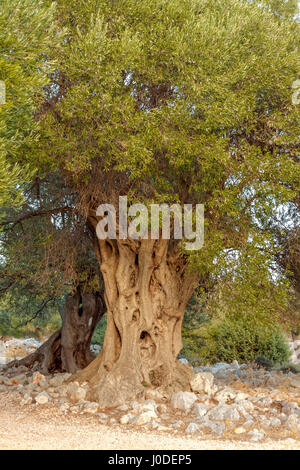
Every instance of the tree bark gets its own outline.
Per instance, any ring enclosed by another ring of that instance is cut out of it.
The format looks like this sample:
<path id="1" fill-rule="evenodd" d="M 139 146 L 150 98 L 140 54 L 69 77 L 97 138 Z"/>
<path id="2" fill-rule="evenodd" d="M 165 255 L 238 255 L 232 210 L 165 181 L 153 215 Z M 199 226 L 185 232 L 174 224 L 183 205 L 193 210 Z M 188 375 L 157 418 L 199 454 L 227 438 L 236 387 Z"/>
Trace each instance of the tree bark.
<path id="1" fill-rule="evenodd" d="M 106 310 L 104 299 L 101 294 L 82 294 L 78 291 L 74 296 L 70 294 L 67 296 L 61 329 L 57 331 L 33 353 L 19 360 L 15 360 L 6 365 L 5 369 L 22 365 L 46 373 L 62 371 L 73 373 L 87 366 L 95 357 L 90 350 L 90 343 L 96 326 Z"/>
<path id="2" fill-rule="evenodd" d="M 193 374 L 192 369 L 180 363 L 177 358 L 182 347 L 181 328 L 186 305 L 193 291 L 198 277 L 187 273 L 186 261 L 176 250 L 175 246 L 169 240 L 148 240 L 136 241 L 128 240 L 97 240 L 98 248 L 97 252 L 105 285 L 105 300 L 107 307 L 107 328 L 102 351 L 88 367 L 75 376 L 75 380 L 89 382 L 90 386 L 89 399 L 96 400 L 104 407 L 114 406 L 143 396 L 149 388 L 159 388 L 170 393 L 177 390 L 189 389 L 189 382 Z"/>

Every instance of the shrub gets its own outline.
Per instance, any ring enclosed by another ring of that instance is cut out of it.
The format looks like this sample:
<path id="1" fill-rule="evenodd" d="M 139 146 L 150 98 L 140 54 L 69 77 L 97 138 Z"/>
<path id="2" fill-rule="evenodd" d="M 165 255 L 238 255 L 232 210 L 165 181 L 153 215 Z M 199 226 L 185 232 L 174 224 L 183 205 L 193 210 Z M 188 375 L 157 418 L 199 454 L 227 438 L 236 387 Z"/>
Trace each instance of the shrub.
<path id="1" fill-rule="evenodd" d="M 183 344 L 183 348 L 180 355 L 184 357 L 195 366 L 201 365 L 201 350 L 205 345 L 204 331 L 203 326 L 209 324 L 211 318 L 205 311 L 205 305 L 206 297 L 202 294 L 196 296 L 195 294 L 191 299 L 189 303 L 184 317 L 182 333 Z"/>
<path id="2" fill-rule="evenodd" d="M 220 361 L 229 363 L 235 360 L 242 362 L 250 362 L 255 360 L 258 356 L 262 356 L 270 361 L 274 364 L 281 364 L 287 362 L 291 354 L 280 326 L 276 324 L 259 323 L 256 319 L 244 317 L 239 319 L 226 319 L 222 322 L 211 324 L 208 328 L 206 334 L 206 345 L 201 348 L 200 354 L 206 362 L 216 362 Z"/>
<path id="3" fill-rule="evenodd" d="M 91 342 L 93 344 L 98 344 L 102 345 L 104 340 L 105 330 L 106 332 L 106 327 L 107 323 L 106 314 L 105 314 L 97 325 L 94 332 Z"/>

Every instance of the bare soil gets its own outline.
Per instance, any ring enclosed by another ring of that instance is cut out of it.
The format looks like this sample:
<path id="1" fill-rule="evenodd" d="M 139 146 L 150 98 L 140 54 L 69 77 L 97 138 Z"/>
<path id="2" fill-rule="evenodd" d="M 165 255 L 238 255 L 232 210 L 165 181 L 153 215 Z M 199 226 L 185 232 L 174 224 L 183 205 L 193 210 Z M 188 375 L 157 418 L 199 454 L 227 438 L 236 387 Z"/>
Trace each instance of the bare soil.
<path id="1" fill-rule="evenodd" d="M 56 406 L 52 405 L 22 407 L 19 402 L 11 397 L 6 393 L 0 393 L 0 450 L 48 450 L 68 449 L 81 450 L 85 449 L 96 450 L 142 450 L 146 449 L 155 450 L 220 450 L 224 449 L 241 450 L 253 450 L 257 449 L 270 450 L 287 450 L 300 449 L 300 441 L 293 439 L 276 440 L 268 438 L 261 443 L 256 443 L 239 440 L 211 439 L 213 440 L 189 437 L 177 431 L 167 432 L 148 431 L 143 428 L 139 431 L 126 428 L 118 424 L 108 425 L 101 423 L 99 417 L 95 416 L 65 414 L 59 411 Z"/>

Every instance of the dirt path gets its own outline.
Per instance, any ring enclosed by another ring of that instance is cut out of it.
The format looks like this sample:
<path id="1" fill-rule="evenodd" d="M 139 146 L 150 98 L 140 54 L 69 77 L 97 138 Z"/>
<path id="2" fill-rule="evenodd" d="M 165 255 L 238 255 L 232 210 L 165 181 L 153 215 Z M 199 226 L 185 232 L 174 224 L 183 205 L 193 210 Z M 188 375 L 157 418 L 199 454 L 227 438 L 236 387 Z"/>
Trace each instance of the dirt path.
<path id="1" fill-rule="evenodd" d="M 300 442 L 289 440 L 275 442 L 270 440 L 260 443 L 250 443 L 238 441 L 212 440 L 202 440 L 179 435 L 175 436 L 167 433 L 163 433 L 142 431 L 138 432 L 122 428 L 118 425 L 106 425 L 100 424 L 96 416 L 76 415 L 65 415 L 57 411 L 56 407 L 48 406 L 36 408 L 32 407 L 22 407 L 5 393 L 0 393 L 0 449 L 76 449 L 139 450 L 148 449 L 152 450 L 165 449 L 171 450 L 214 449 L 218 450 L 227 449 L 300 449 Z"/>

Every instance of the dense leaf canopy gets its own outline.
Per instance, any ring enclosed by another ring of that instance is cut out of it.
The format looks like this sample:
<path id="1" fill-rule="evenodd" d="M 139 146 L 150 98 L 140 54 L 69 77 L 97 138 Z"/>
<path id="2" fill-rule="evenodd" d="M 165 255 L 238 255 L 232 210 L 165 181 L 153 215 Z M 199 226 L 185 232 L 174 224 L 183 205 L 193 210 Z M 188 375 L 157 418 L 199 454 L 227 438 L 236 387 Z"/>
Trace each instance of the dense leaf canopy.
<path id="1" fill-rule="evenodd" d="M 252 258 L 269 237 L 260 230 L 279 204 L 292 200 L 299 186 L 299 166 L 298 161 L 300 108 L 292 104 L 292 84 L 299 72 L 299 26 L 291 14 L 295 2 L 287 2 L 284 10 L 287 14 L 280 13 L 275 2 L 201 0 L 156 0 L 152 2 L 128 0 L 121 3 L 102 0 L 61 2 L 57 2 L 60 25 L 67 29 L 66 38 L 56 58 L 60 64 L 53 75 L 46 102 L 40 116 L 43 136 L 28 157 L 44 168 L 60 168 L 79 193 L 79 207 L 86 215 L 100 203 L 116 202 L 118 194 L 126 194 L 133 200 L 141 202 L 199 202 L 205 205 L 206 241 L 201 253 L 192 255 L 190 260 L 202 270 L 211 269 L 216 256 L 228 249 L 247 249 Z"/>
<path id="2" fill-rule="evenodd" d="M 51 1 L 25 0 L 3 1 L 0 22 L 1 56 L 0 78 L 7 83 L 8 105 L 0 107 L 0 158 L 5 159 L 4 174 L 0 181 L 7 180 L 11 164 L 28 165 L 42 177 L 50 171 L 60 172 L 61 182 L 75 196 L 71 204 L 84 217 L 88 217 L 100 203 L 116 203 L 119 194 L 128 195 L 130 200 L 147 203 L 158 202 L 201 203 L 205 205 L 205 245 L 200 252 L 190 254 L 190 265 L 206 276 L 232 276 L 239 286 L 250 286 L 247 302 L 255 309 L 257 291 L 274 283 L 272 272 L 276 243 L 269 222 L 280 204 L 293 201 L 299 190 L 299 129 L 300 107 L 292 103 L 292 84 L 299 76 L 299 24 L 295 19 L 297 1 L 251 0 L 134 0 L 58 0 L 54 9 Z M 239 305 L 245 303 L 239 294 Z M 18 14 L 10 15 L 14 8 Z"/>

